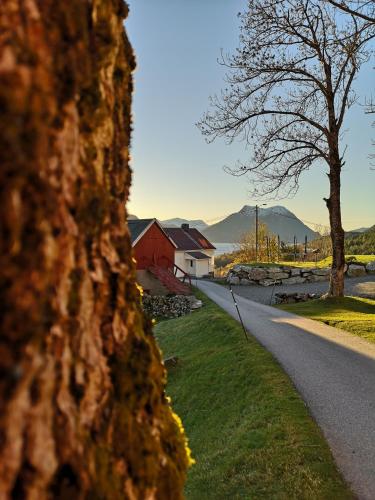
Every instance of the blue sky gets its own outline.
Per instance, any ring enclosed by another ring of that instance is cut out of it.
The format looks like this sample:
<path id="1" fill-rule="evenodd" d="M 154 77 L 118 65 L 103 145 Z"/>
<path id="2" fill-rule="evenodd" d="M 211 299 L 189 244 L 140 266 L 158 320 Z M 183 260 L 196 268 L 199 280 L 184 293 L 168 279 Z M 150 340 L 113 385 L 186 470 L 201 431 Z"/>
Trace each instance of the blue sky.
<path id="1" fill-rule="evenodd" d="M 129 211 L 140 217 L 154 217 L 165 219 L 173 217 L 200 218 L 213 222 L 219 218 L 239 210 L 245 204 L 256 204 L 249 194 L 249 185 L 244 178 L 235 178 L 223 171 L 223 165 L 233 165 L 237 159 L 245 158 L 249 153 L 240 141 L 228 146 L 222 139 L 207 145 L 195 125 L 207 108 L 209 96 L 219 92 L 223 84 L 224 70 L 217 62 L 221 49 L 229 53 L 238 45 L 239 25 L 237 13 L 245 8 L 247 0 L 128 0 L 131 15 L 125 24 L 137 58 L 133 107 L 133 133 L 131 153 L 131 164 L 134 172 Z M 371 127 L 371 117 L 364 114 L 363 109 L 356 107 L 349 111 L 346 121 L 347 130 L 342 145 L 347 145 L 346 162 L 342 175 L 342 205 L 344 228 L 348 229 L 375 224 L 375 171 L 370 170 L 371 139 L 375 137 L 375 129 Z M 292 199 L 267 203 L 284 205 L 302 219 L 323 224 L 328 224 L 328 215 L 323 199 L 328 193 L 328 181 L 323 168 L 316 166 L 303 176 L 298 194 Z M 363 96 L 370 96 L 375 86 L 375 72 L 369 64 L 356 82 L 356 87 Z"/>

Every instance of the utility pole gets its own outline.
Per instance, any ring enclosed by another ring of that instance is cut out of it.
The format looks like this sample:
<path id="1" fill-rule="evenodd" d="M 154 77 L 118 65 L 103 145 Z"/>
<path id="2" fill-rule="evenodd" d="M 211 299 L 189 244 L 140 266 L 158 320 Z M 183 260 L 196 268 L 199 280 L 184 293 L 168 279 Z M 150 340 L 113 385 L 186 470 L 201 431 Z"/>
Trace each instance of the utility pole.
<path id="1" fill-rule="evenodd" d="M 255 251 L 256 257 L 255 259 L 257 263 L 258 261 L 258 220 L 259 214 L 258 216 L 259 209 L 258 205 L 255 206 L 256 222 L 256 248 Z"/>
<path id="2" fill-rule="evenodd" d="M 259 237 L 258 233 L 259 227 L 259 205 L 257 205 L 255 206 L 256 224 L 256 258 L 256 262 L 258 262 L 258 257 L 259 241 Z M 260 206 L 266 206 L 267 204 L 265 203 Z"/>

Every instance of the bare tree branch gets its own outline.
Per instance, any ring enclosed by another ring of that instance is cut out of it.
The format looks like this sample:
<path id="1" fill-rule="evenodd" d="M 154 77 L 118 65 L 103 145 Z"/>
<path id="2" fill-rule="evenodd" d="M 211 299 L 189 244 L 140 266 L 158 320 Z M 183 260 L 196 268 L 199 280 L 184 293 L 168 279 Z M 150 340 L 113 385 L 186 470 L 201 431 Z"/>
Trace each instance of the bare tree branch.
<path id="1" fill-rule="evenodd" d="M 375 6 L 373 0 L 367 1 L 346 1 L 326 0 L 327 2 L 346 13 L 357 17 L 370 23 L 375 23 Z"/>

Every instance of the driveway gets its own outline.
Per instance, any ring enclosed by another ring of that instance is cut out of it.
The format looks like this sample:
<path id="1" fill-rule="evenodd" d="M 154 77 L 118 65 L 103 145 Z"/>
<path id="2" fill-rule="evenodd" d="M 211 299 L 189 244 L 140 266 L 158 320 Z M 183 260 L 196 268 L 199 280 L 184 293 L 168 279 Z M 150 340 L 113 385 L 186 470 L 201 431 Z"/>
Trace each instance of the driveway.
<path id="1" fill-rule="evenodd" d="M 323 282 L 298 284 L 294 285 L 278 285 L 274 287 L 264 287 L 259 285 L 245 286 L 232 286 L 235 293 L 249 299 L 260 303 L 269 305 L 272 297 L 272 303 L 275 303 L 274 294 L 280 292 L 318 293 L 322 294 L 327 292 L 329 284 L 328 280 Z M 375 274 L 369 274 L 365 276 L 354 278 L 345 278 L 345 295 L 355 295 L 354 286 L 359 283 L 368 282 L 375 282 Z"/>
<path id="2" fill-rule="evenodd" d="M 236 295 L 237 302 L 246 328 L 280 363 L 288 374 L 324 433 L 337 463 L 345 478 L 358 498 L 368 500 L 375 500 L 375 344 L 371 344 L 341 330 L 267 306 Z M 198 281 L 198 287 L 207 295 L 232 316 L 238 318 L 229 290 L 221 285 L 205 281 Z"/>

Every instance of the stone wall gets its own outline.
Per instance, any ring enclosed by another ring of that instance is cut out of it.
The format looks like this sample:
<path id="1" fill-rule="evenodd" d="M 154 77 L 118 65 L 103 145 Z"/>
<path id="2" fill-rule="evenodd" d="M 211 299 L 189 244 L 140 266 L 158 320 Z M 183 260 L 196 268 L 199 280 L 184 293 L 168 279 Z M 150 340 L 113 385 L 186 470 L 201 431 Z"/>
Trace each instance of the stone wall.
<path id="1" fill-rule="evenodd" d="M 270 286 L 277 285 L 291 285 L 303 283 L 312 283 L 322 281 L 329 281 L 331 268 L 300 268 L 287 266 L 259 267 L 244 265 L 235 265 L 229 272 L 227 276 L 227 282 L 233 285 L 241 285 L 245 286 L 252 285 Z M 375 262 L 371 262 L 366 265 L 358 263 L 353 263 L 346 265 L 345 273 L 349 277 L 363 276 L 375 272 Z"/>
<path id="2" fill-rule="evenodd" d="M 174 318 L 188 314 L 193 310 L 200 308 L 202 306 L 202 302 L 193 296 L 179 295 L 167 296 L 149 295 L 145 294 L 143 297 L 143 307 L 145 312 L 152 318 Z"/>
<path id="3" fill-rule="evenodd" d="M 24 1 L 3 0 L 0 4 L 0 196 L 0 308 L 0 499 L 111 499 L 182 498 L 183 485 L 189 460 L 182 428 L 178 418 L 172 412 L 164 392 L 165 373 L 149 322 L 142 316 L 124 207 L 128 196 L 130 182 L 129 153 L 133 55 L 122 25 L 128 10 L 121 0 Z"/>

